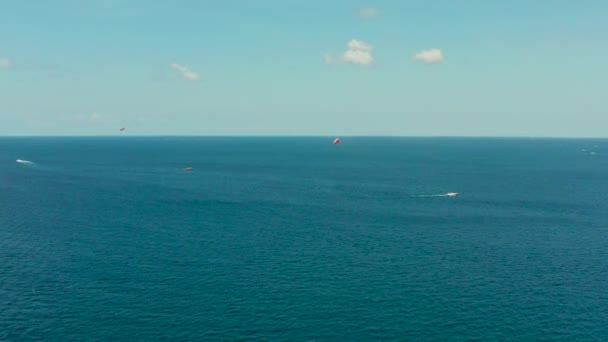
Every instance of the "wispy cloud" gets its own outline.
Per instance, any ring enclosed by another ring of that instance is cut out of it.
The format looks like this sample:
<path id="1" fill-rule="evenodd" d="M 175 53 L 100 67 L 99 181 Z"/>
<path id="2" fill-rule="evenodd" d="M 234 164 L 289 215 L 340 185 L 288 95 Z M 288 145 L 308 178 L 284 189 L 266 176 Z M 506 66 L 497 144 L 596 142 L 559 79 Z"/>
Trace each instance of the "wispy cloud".
<path id="1" fill-rule="evenodd" d="M 378 16 L 380 13 L 378 9 L 374 8 L 362 8 L 357 11 L 357 12 L 360 17 L 367 18 Z"/>
<path id="2" fill-rule="evenodd" d="M 173 63 L 169 66 L 181 73 L 182 76 L 187 79 L 192 81 L 196 81 L 200 80 L 201 77 L 200 77 L 199 73 L 196 72 L 191 70 L 186 67 L 176 63 Z"/>
<path id="3" fill-rule="evenodd" d="M 16 64 L 9 58 L 0 55 L 0 69 L 18 68 L 20 70 L 36 70 L 49 71 L 60 68 L 60 64 L 49 63 L 29 62 L 25 60 L 19 60 L 17 64 Z"/>
<path id="4" fill-rule="evenodd" d="M 419 61 L 430 64 L 443 62 L 442 61 L 444 60 L 444 56 L 441 50 L 434 48 L 433 49 L 425 50 L 418 53 L 413 57 L 414 60 Z"/>
<path id="5" fill-rule="evenodd" d="M 4 57 L 0 57 L 0 68 L 11 68 L 13 65 L 10 59 Z"/>
<path id="6" fill-rule="evenodd" d="M 92 112 L 94 113 L 86 114 L 81 114 L 77 116 L 77 119 L 81 121 L 96 122 L 98 122 L 101 118 L 102 116 L 96 112 Z"/>
<path id="7" fill-rule="evenodd" d="M 324 56 L 324 60 L 327 64 L 331 64 L 336 62 L 336 56 L 334 54 L 330 53 L 326 53 Z"/>
<path id="8" fill-rule="evenodd" d="M 360 40 L 352 39 L 347 44 L 347 50 L 341 53 L 338 57 L 331 53 L 324 54 L 324 59 L 326 63 L 330 63 L 341 62 L 350 63 L 360 65 L 370 65 L 373 61 L 372 51 L 373 49 L 371 45 L 365 42 Z"/>

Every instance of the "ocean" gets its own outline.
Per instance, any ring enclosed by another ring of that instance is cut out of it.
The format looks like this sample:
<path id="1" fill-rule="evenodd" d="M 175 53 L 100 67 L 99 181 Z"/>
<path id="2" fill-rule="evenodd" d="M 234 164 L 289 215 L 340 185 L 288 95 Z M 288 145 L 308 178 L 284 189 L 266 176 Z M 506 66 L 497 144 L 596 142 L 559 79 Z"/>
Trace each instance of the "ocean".
<path id="1" fill-rule="evenodd" d="M 0 341 L 552 341 L 608 341 L 608 139 L 404 138 L 342 137 L 342 144 L 332 145 L 332 137 L 129 137 L 0 138 Z M 456 191 L 457 197 L 437 196 Z"/>

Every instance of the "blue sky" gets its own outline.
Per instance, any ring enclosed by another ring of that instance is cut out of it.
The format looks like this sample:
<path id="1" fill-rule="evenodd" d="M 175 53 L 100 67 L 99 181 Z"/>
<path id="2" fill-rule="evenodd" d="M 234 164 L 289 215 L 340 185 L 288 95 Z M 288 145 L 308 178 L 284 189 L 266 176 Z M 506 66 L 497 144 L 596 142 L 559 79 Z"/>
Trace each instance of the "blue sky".
<path id="1" fill-rule="evenodd" d="M 398 135 L 515 136 L 553 136 L 608 137 L 608 19 L 608 2 L 600 0 L 565 1 L 561 0 L 512 1 L 462 0 L 408 1 L 302 0 L 216 1 L 92 0 L 18 1 L 0 0 L 0 135 L 114 135 L 124 125 L 129 135 Z"/>

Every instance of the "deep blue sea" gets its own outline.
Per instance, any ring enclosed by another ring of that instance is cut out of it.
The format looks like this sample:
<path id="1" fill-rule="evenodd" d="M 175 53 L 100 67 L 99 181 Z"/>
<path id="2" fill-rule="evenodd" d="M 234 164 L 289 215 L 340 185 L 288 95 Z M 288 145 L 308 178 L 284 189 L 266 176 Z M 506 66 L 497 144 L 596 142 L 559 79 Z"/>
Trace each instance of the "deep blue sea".
<path id="1" fill-rule="evenodd" d="M 100 137 L 96 138 L 0 138 L 0 341 L 483 341 L 608 341 L 608 140 L 440 138 L 343 138 L 341 145 L 332 145 L 333 138 Z M 459 197 L 432 196 L 458 191 Z M 17 158 L 33 163 L 16 163 Z"/>

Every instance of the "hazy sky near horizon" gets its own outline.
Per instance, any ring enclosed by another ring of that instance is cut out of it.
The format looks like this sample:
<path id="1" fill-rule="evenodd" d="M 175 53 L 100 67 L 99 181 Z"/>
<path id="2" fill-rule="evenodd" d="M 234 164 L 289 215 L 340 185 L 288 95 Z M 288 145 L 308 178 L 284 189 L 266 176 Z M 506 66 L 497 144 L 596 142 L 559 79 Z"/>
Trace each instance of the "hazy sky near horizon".
<path id="1" fill-rule="evenodd" d="M 248 1 L 74 0 L 32 1 L 0 0 L 0 135 L 113 135 L 123 126 L 130 135 L 424 135 L 493 136 L 585 136 L 608 137 L 608 19 L 608 2 L 601 0 L 512 0 L 358 1 L 268 0 Z"/>

